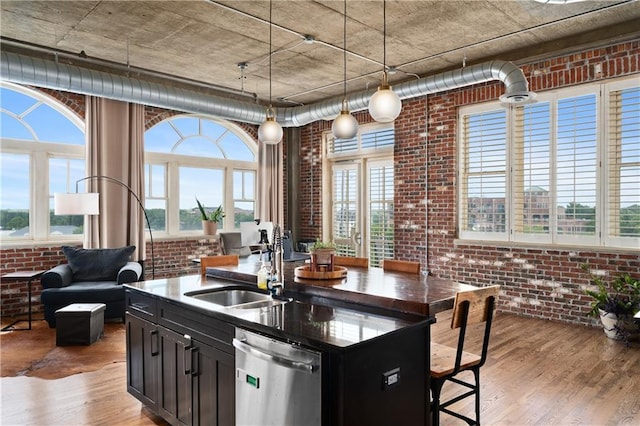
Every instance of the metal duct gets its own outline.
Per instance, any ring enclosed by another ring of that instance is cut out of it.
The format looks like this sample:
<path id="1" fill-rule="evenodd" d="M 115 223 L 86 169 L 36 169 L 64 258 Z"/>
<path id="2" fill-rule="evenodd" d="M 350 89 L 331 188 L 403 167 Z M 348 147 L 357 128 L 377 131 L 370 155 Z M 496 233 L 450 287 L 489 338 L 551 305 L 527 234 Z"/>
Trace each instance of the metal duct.
<path id="1" fill-rule="evenodd" d="M 16 83 L 66 91 L 193 113 L 200 113 L 245 123 L 261 124 L 265 117 L 265 107 L 255 104 L 168 86 L 118 75 L 9 52 L 1 52 L 0 75 L 2 79 Z M 524 102 L 536 95 L 528 91 L 528 83 L 520 68 L 509 62 L 496 60 L 399 84 L 392 88 L 403 100 L 493 80 L 501 80 L 507 88 L 501 99 L 506 102 Z M 276 109 L 277 120 L 283 127 L 299 127 L 318 120 L 332 120 L 340 112 L 343 97 L 340 96 L 308 105 Z M 350 111 L 366 110 L 370 98 L 376 90 L 372 89 L 351 94 L 348 101 Z"/>

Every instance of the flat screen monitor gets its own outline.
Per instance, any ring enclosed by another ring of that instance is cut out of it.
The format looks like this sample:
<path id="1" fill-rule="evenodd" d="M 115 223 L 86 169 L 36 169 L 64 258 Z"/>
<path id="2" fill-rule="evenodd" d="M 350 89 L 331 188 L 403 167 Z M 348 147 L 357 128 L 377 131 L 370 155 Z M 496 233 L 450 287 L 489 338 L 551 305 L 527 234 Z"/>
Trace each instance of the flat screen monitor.
<path id="1" fill-rule="evenodd" d="M 240 222 L 241 242 L 242 246 L 255 246 L 259 244 L 260 240 L 260 230 L 267 230 L 267 236 L 269 240 L 269 244 L 271 243 L 270 238 L 271 240 L 273 229 L 273 222 L 262 222 L 262 220 L 258 226 L 254 221 L 250 222 Z"/>

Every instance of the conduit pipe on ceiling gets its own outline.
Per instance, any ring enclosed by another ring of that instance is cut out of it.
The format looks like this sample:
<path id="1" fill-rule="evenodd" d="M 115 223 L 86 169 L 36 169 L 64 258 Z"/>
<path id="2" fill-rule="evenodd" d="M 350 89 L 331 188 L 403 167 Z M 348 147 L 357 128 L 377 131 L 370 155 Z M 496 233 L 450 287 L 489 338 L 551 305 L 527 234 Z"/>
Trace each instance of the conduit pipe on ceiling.
<path id="1" fill-rule="evenodd" d="M 192 113 L 199 113 L 251 124 L 259 124 L 264 120 L 265 106 L 212 95 L 201 94 L 196 91 L 172 87 L 102 71 L 93 70 L 10 52 L 0 52 L 0 78 L 11 82 L 142 104 Z M 496 60 L 395 85 L 394 90 L 403 100 L 493 80 L 501 80 L 507 89 L 501 99 L 506 102 L 523 102 L 533 98 L 534 94 L 528 91 L 528 82 L 520 69 L 511 62 Z M 332 120 L 342 107 L 342 95 L 326 100 L 303 106 L 276 108 L 277 121 L 286 127 L 299 127 L 318 120 Z M 353 93 L 349 96 L 348 106 L 351 111 L 367 109 L 369 99 L 376 90 L 372 90 Z"/>
<path id="2" fill-rule="evenodd" d="M 570 3 L 581 2 L 585 0 L 533 0 L 539 3 L 552 4 L 565 4 Z"/>

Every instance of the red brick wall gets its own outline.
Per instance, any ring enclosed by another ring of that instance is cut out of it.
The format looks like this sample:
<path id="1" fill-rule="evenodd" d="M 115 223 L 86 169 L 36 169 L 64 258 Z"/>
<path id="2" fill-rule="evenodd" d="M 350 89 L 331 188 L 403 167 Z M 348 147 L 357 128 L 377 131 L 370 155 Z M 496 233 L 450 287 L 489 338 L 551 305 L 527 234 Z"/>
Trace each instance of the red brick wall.
<path id="1" fill-rule="evenodd" d="M 500 284 L 502 288 L 499 309 L 524 315 L 580 323 L 593 323 L 587 316 L 589 299 L 584 294 L 584 289 L 590 280 L 580 268 L 581 263 L 589 263 L 594 269 L 605 270 L 609 276 L 627 272 L 640 277 L 640 253 L 627 250 L 564 248 L 501 244 L 471 244 L 456 240 L 457 209 L 456 204 L 456 178 L 457 162 L 456 139 L 457 111 L 460 106 L 496 99 L 504 90 L 501 83 L 487 83 L 449 92 L 431 95 L 427 99 L 429 111 L 427 153 L 428 210 L 427 219 L 428 257 L 423 257 L 422 261 L 434 275 L 472 284 Z M 636 41 L 531 63 L 521 67 L 530 84 L 530 90 L 541 91 L 632 74 L 640 72 L 640 42 Z M 419 187 L 398 187 L 397 191 L 420 191 Z M 602 64 L 602 74 L 594 74 L 595 64 Z"/>

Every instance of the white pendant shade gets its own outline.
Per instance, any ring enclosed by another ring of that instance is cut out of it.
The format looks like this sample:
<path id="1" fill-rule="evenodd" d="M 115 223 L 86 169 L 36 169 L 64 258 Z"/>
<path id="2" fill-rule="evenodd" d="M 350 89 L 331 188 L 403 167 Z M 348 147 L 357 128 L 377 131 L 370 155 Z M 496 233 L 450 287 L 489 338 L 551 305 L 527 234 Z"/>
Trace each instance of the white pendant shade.
<path id="1" fill-rule="evenodd" d="M 281 140 L 283 136 L 283 130 L 280 124 L 271 116 L 267 116 L 264 122 L 259 126 L 258 131 L 258 140 L 263 143 L 268 144 L 278 144 Z"/>
<path id="2" fill-rule="evenodd" d="M 358 123 L 356 119 L 350 114 L 348 110 L 342 110 L 338 116 L 334 120 L 332 124 L 332 133 L 336 139 L 350 139 L 355 137 L 358 131 Z"/>
<path id="3" fill-rule="evenodd" d="M 99 215 L 99 193 L 54 193 L 54 215 Z"/>
<path id="4" fill-rule="evenodd" d="M 370 98 L 368 109 L 371 116 L 376 122 L 386 123 L 394 121 L 397 118 L 401 111 L 402 103 L 399 97 L 386 83 L 387 80 L 386 71 L 383 78 L 383 84 L 379 87 L 377 92 Z"/>

